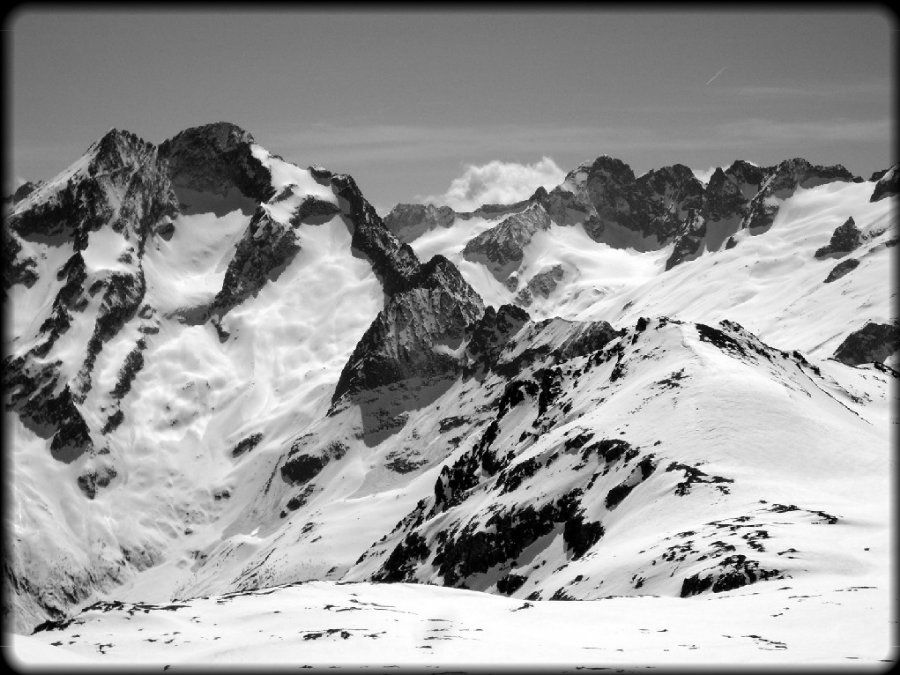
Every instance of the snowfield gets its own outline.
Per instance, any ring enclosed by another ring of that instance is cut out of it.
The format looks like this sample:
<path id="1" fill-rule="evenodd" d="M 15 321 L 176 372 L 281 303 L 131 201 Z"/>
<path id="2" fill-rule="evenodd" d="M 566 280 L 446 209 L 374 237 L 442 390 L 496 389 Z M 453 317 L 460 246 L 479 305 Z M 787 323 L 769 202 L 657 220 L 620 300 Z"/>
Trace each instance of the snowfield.
<path id="1" fill-rule="evenodd" d="M 765 584 L 764 588 L 686 599 L 653 596 L 615 597 L 583 602 L 522 601 L 458 589 L 406 584 L 348 584 L 320 581 L 157 606 L 123 603 L 98 605 L 82 613 L 67 628 L 14 637 L 11 652 L 20 665 L 69 663 L 78 668 L 187 666 L 202 664 L 277 664 L 331 666 L 443 665 L 484 667 L 490 664 L 568 670 L 577 666 L 783 664 L 816 667 L 890 663 L 895 655 L 890 649 L 889 599 L 883 588 L 833 575 L 808 583 Z"/>

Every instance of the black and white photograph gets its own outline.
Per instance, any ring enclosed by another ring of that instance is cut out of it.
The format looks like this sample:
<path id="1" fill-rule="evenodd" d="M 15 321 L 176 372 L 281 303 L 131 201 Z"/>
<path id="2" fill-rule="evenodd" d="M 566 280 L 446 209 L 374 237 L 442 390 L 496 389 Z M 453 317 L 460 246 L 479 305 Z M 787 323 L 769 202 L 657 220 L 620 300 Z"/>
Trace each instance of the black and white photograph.
<path id="1" fill-rule="evenodd" d="M 772 668 L 889 671 L 897 661 L 896 465 L 900 324 L 896 286 L 900 174 L 894 137 L 897 13 L 879 4 L 745 6 L 667 5 L 246 5 L 17 5 L 3 16 L 3 275 L 3 661 L 16 672 L 185 671 L 222 668 L 373 672 L 483 672 Z"/>

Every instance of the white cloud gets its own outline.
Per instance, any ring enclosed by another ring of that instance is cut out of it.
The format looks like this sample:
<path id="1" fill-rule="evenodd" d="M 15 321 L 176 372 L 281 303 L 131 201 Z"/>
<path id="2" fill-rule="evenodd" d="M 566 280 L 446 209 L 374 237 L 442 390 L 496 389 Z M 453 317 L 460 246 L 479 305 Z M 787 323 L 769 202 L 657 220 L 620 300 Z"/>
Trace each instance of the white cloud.
<path id="1" fill-rule="evenodd" d="M 522 164 L 495 160 L 479 166 L 468 164 L 462 175 L 454 179 L 444 194 L 415 198 L 419 201 L 448 206 L 457 211 L 471 211 L 484 204 L 491 203 L 508 204 L 528 198 L 540 185 L 549 190 L 561 183 L 565 177 L 565 172 L 549 157 L 545 156 L 533 164 Z"/>

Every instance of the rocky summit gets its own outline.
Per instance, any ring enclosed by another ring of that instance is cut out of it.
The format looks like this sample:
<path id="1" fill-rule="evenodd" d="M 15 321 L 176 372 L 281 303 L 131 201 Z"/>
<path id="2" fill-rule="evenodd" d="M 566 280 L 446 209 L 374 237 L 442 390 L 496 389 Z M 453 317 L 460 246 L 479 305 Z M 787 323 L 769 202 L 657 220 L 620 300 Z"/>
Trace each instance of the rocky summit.
<path id="1" fill-rule="evenodd" d="M 42 640 L 116 651 L 102 635 L 166 626 L 164 642 L 185 631 L 212 642 L 219 613 L 246 606 L 267 617 L 331 595 L 304 616 L 333 622 L 320 630 L 301 624 L 304 644 L 380 644 L 385 611 L 409 616 L 378 599 L 386 583 L 404 608 L 477 601 L 513 622 L 561 610 L 558 601 L 638 602 L 650 629 L 655 606 L 706 607 L 725 615 L 776 617 L 804 597 L 863 603 L 888 589 L 891 434 L 900 342 L 890 272 L 897 249 L 896 166 L 862 180 L 840 165 L 820 166 L 796 157 L 763 167 L 740 159 L 700 180 L 687 165 L 674 164 L 638 174 L 624 161 L 604 154 L 571 169 L 560 184 L 511 204 L 490 204 L 462 213 L 440 204 L 399 204 L 382 218 L 349 174 L 287 162 L 233 123 L 219 122 L 185 130 L 157 145 L 126 131 L 111 130 L 56 176 L 23 186 L 5 200 L 3 293 L 9 310 L 4 372 L 12 505 L 5 517 L 13 542 L 4 572 L 9 597 L 3 608 L 13 629 Z M 435 624 L 482 611 L 463 609 L 425 618 Z M 762 629 L 746 628 L 741 639 L 763 640 Z"/>

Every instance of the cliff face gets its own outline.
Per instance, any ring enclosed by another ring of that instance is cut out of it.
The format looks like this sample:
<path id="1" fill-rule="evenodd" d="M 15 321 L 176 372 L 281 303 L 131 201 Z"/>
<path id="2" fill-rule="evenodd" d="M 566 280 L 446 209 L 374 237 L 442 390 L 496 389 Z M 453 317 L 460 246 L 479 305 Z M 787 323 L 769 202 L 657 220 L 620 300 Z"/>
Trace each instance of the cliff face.
<path id="1" fill-rule="evenodd" d="M 202 212 L 203 206 L 209 203 L 209 194 L 223 199 L 230 196 L 239 199 L 238 203 L 266 202 L 274 195 L 271 172 L 253 155 L 251 148 L 255 141 L 250 133 L 226 121 L 186 129 L 159 145 L 159 156 L 168 163 L 168 171 L 173 186 L 187 211 Z"/>

